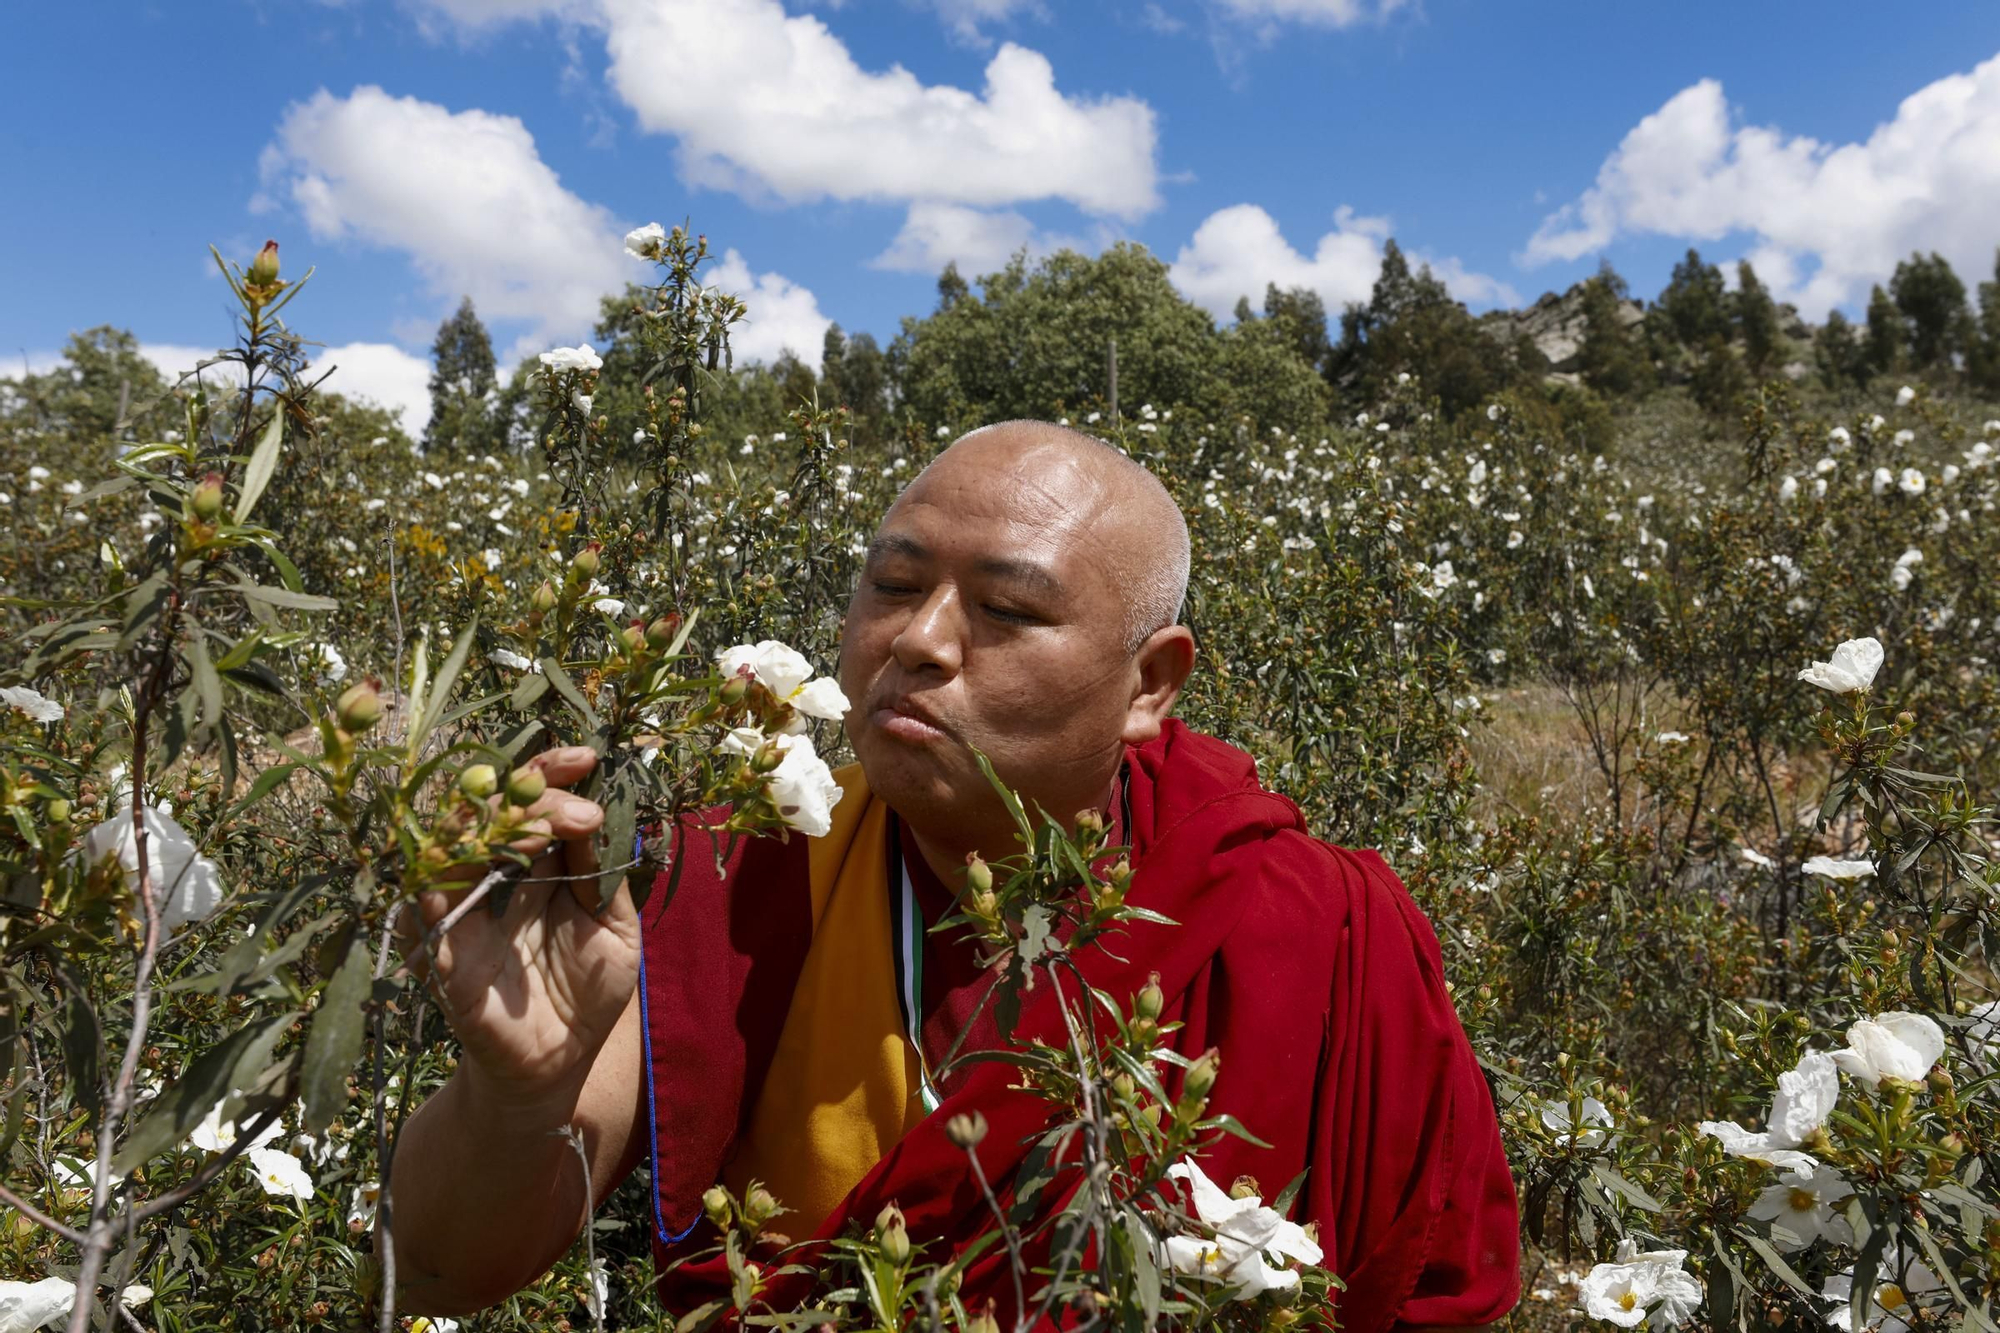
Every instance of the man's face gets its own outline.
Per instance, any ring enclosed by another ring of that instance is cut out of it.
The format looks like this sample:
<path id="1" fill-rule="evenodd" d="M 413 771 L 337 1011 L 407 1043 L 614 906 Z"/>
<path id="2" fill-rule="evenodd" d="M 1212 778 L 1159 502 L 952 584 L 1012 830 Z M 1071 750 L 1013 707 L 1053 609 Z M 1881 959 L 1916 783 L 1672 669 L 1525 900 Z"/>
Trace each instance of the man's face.
<path id="1" fill-rule="evenodd" d="M 1100 801 L 1122 755 L 1138 672 L 1126 650 L 1125 535 L 1108 487 L 1089 465 L 1060 448 L 982 436 L 959 446 L 910 487 L 885 517 L 849 605 L 843 636 L 840 683 L 854 705 L 845 726 L 873 790 L 920 829 L 1001 854 L 1014 848 L 989 846 L 1001 810 L 967 746 L 977 746 L 1022 796 L 1062 819 Z"/>

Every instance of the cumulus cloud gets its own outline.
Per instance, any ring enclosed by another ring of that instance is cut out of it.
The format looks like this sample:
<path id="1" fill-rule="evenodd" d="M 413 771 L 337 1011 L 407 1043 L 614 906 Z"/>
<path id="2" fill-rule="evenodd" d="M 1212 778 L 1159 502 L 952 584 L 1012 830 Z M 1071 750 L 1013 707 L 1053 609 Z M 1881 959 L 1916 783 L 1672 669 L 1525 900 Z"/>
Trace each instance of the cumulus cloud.
<path id="1" fill-rule="evenodd" d="M 287 110 L 264 160 L 266 185 L 287 195 L 318 240 L 354 239 L 407 253 L 430 291 L 446 301 L 468 293 L 489 319 L 526 321 L 542 339 L 573 339 L 587 332 L 596 317 L 599 297 L 622 286 L 629 275 L 617 223 L 607 211 L 572 194 L 540 157 L 532 136 L 519 119 L 475 109 L 457 112 L 410 97 L 395 97 L 366 85 L 343 99 L 324 90 Z"/>
<path id="2" fill-rule="evenodd" d="M 1085 250 L 1085 243 L 1075 237 L 1041 232 L 1030 219 L 1013 210 L 983 210 L 928 200 L 911 206 L 903 226 L 886 251 L 871 261 L 873 267 L 901 272 L 938 273 L 949 263 L 956 263 L 969 277 L 1001 269 L 1016 252 L 1025 249 L 1031 255 L 1043 255 L 1063 248 Z"/>
<path id="3" fill-rule="evenodd" d="M 738 361 L 771 361 L 786 350 L 817 370 L 821 365 L 825 332 L 831 321 L 821 313 L 813 292 L 776 273 L 753 274 L 736 249 L 728 249 L 720 265 L 710 271 L 709 282 L 745 300 L 748 312 L 744 321 L 732 327 L 731 347 Z"/>
<path id="4" fill-rule="evenodd" d="M 1334 313 L 1348 302 L 1366 302 L 1378 273 L 1389 226 L 1386 218 L 1359 215 L 1346 205 L 1335 212 L 1335 229 L 1320 237 L 1310 257 L 1292 248 L 1269 213 L 1254 204 L 1239 204 L 1214 212 L 1198 226 L 1190 242 L 1180 249 L 1169 275 L 1181 293 L 1219 317 L 1228 317 L 1240 298 L 1248 297 L 1253 306 L 1260 305 L 1267 285 L 1311 288 Z M 1473 303 L 1518 303 L 1519 296 L 1503 282 L 1466 270 L 1455 258 L 1433 259 L 1411 251 L 1411 264 L 1427 263 L 1458 299 Z"/>
<path id="5" fill-rule="evenodd" d="M 1019 14 L 1046 18 L 1046 12 L 1038 0 L 923 0 L 927 7 L 933 9 L 945 23 L 955 39 L 969 45 L 984 46 L 991 44 L 981 25 L 1007 21 Z"/>
<path id="6" fill-rule="evenodd" d="M 625 223 L 568 190 L 540 157 L 532 137 L 518 119 L 476 109 L 459 111 L 363 86 L 344 99 L 323 90 L 287 111 L 263 162 L 267 189 L 282 192 L 321 241 L 353 240 L 406 254 L 431 293 L 449 303 L 469 294 L 486 319 L 523 324 L 527 330 L 512 348 L 512 357 L 588 337 L 603 297 L 648 274 L 624 252 Z M 732 250 L 714 279 L 746 299 L 755 326 L 739 344 L 749 360 L 774 355 L 816 321 L 825 328 L 812 292 L 776 274 L 757 274 Z M 348 353 L 352 378 L 342 387 L 402 411 L 406 429 L 420 430 L 429 406 L 414 407 L 412 370 L 389 344 L 356 344 L 338 350 Z M 817 331 L 795 349 L 816 365 L 820 349 Z"/>
<path id="7" fill-rule="evenodd" d="M 925 84 L 903 67 L 867 71 L 816 15 L 788 15 L 780 0 L 601 0 L 612 86 L 647 130 L 677 137 L 684 173 L 692 182 L 793 203 L 818 199 L 893 201 L 932 200 L 995 208 L 1035 199 L 1063 199 L 1095 214 L 1132 218 L 1158 204 L 1155 116 L 1145 101 L 1130 97 L 1089 98 L 1062 94 L 1046 57 L 1016 44 L 1003 44 L 988 63 L 981 91 Z"/>
<path id="8" fill-rule="evenodd" d="M 1547 217 L 1525 247 L 1525 263 L 1572 260 L 1603 248 L 1620 235 L 1650 233 L 1710 242 L 1739 231 L 1751 234 L 1751 259 L 1776 292 L 1811 314 L 1853 299 L 1913 250 L 1938 251 L 1963 273 L 1985 274 L 1993 256 L 1992 218 L 2000 215 L 2000 55 L 1965 73 L 1946 76 L 1913 93 L 1863 141 L 1836 145 L 1773 128 L 1738 124 L 1718 81 L 1705 79 L 1681 91 L 1627 133 L 1583 196 Z"/>

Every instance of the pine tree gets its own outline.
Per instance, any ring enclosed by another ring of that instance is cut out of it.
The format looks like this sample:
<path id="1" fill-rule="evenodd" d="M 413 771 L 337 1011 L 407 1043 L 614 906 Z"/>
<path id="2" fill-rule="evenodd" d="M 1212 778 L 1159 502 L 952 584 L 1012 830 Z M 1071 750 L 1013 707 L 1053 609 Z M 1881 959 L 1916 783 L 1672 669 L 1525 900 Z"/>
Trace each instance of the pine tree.
<path id="1" fill-rule="evenodd" d="M 2000 252 L 1996 252 L 1994 280 L 1979 284 L 1979 316 L 1967 354 L 1967 376 L 1978 389 L 1990 394 L 2000 394 Z"/>
<path id="2" fill-rule="evenodd" d="M 1734 321 L 1743 346 L 1744 359 L 1752 376 L 1761 379 L 1771 371 L 1783 339 L 1775 303 L 1747 259 L 1738 263 L 1738 285 L 1734 301 Z"/>
<path id="3" fill-rule="evenodd" d="M 1655 304 L 1675 340 L 1681 347 L 1692 351 L 1705 347 L 1713 335 L 1727 337 L 1729 322 L 1725 284 L 1719 268 L 1703 261 L 1697 250 L 1690 248 L 1683 259 L 1675 265 L 1670 279 Z"/>
<path id="4" fill-rule="evenodd" d="M 1859 386 L 1867 381 L 1869 371 L 1866 358 L 1866 350 L 1858 338 L 1854 326 L 1837 308 L 1829 312 L 1826 321 L 1814 336 L 1814 357 L 1819 376 L 1828 388 L 1837 390 Z"/>
<path id="5" fill-rule="evenodd" d="M 1310 288 L 1298 287 L 1280 290 L 1275 283 L 1269 283 L 1264 297 L 1263 314 L 1305 363 L 1317 369 L 1323 366 L 1331 347 L 1329 338 L 1326 309 L 1322 298 Z"/>
<path id="6" fill-rule="evenodd" d="M 1905 364 L 1908 337 L 1904 317 L 1887 291 L 1879 283 L 1872 288 L 1867 310 L 1862 362 L 1868 374 L 1875 375 L 1893 373 Z"/>
<path id="7" fill-rule="evenodd" d="M 1950 368 L 1968 344 L 1971 322 L 1964 285 L 1945 258 L 1934 252 L 1928 255 L 1915 254 L 1898 264 L 1888 289 L 1897 309 L 1907 324 L 1911 362 L 1918 370 Z"/>
<path id="8" fill-rule="evenodd" d="M 429 384 L 432 412 L 423 438 L 426 451 L 447 450 L 456 453 L 485 452 L 491 449 L 495 432 L 491 399 L 496 387 L 496 365 L 489 334 L 476 314 L 471 297 L 466 296 L 455 313 L 441 324 L 433 346 L 433 369 Z"/>
<path id="9" fill-rule="evenodd" d="M 1612 397 L 1638 396 L 1652 386 L 1653 370 L 1644 345 L 1623 314 L 1630 292 L 1623 278 L 1604 260 L 1597 274 L 1583 285 L 1584 333 L 1577 354 L 1578 368 L 1586 383 L 1594 390 Z"/>

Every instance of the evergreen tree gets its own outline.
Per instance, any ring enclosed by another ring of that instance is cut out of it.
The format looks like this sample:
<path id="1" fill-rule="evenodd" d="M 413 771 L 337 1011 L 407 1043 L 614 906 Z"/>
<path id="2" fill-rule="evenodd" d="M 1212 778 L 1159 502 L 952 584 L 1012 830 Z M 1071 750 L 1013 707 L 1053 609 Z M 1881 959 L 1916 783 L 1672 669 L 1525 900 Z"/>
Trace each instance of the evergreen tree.
<path id="1" fill-rule="evenodd" d="M 1934 252 L 1927 256 L 1916 254 L 1898 264 L 1888 290 L 1906 325 L 1911 363 L 1919 370 L 1950 368 L 1965 350 L 1971 325 L 1964 284 L 1942 256 Z"/>
<path id="2" fill-rule="evenodd" d="M 1726 288 L 1719 267 L 1703 261 L 1697 250 L 1690 248 L 1683 259 L 1675 265 L 1669 281 L 1656 302 L 1656 309 L 1679 346 L 1692 351 L 1705 347 L 1713 336 L 1728 337 L 1729 323 Z"/>
<path id="3" fill-rule="evenodd" d="M 1826 321 L 1814 336 L 1814 359 L 1820 379 L 1828 388 L 1836 390 L 1857 387 L 1865 383 L 1868 377 L 1867 351 L 1859 340 L 1855 327 L 1837 308 L 1829 312 Z"/>
<path id="4" fill-rule="evenodd" d="M 823 349 L 821 373 L 823 405 L 840 405 L 850 409 L 850 437 L 858 442 L 873 443 L 885 437 L 890 410 L 888 363 L 874 337 L 865 331 L 847 339 L 837 323 L 829 326 Z"/>
<path id="5" fill-rule="evenodd" d="M 494 435 L 491 397 L 496 387 L 496 365 L 489 334 L 476 314 L 472 300 L 467 295 L 453 315 L 441 324 L 433 345 L 433 368 L 429 383 L 432 412 L 422 441 L 426 450 L 447 449 L 457 453 L 490 451 Z"/>
<path id="6" fill-rule="evenodd" d="M 1263 313 L 1303 362 L 1317 369 L 1323 367 L 1331 348 L 1325 304 L 1317 293 L 1304 286 L 1280 290 L 1275 283 L 1269 283 L 1264 298 Z"/>
<path id="7" fill-rule="evenodd" d="M 1867 310 L 1862 362 L 1868 374 L 1873 375 L 1892 373 L 1904 366 L 1906 358 L 1907 334 L 1904 317 L 1887 291 L 1878 283 L 1872 289 Z"/>
<path id="8" fill-rule="evenodd" d="M 1751 375 L 1759 379 L 1766 377 L 1774 367 L 1783 340 L 1776 305 L 1747 259 L 1738 263 L 1738 284 L 1733 305 L 1735 326 L 1743 346 L 1743 356 Z"/>
<path id="9" fill-rule="evenodd" d="M 1979 315 L 1967 357 L 1968 376 L 1975 386 L 1986 393 L 2000 395 L 2000 252 L 1996 252 L 1994 280 L 1979 284 Z"/>
<path id="10" fill-rule="evenodd" d="M 1605 260 L 1596 275 L 1583 285 L 1584 334 L 1577 354 L 1578 368 L 1586 384 L 1601 394 L 1613 397 L 1636 397 L 1652 387 L 1653 370 L 1643 342 L 1625 311 L 1630 292 L 1624 280 Z"/>
<path id="11" fill-rule="evenodd" d="M 1448 417 L 1473 408 L 1506 387 L 1533 378 L 1544 368 L 1538 354 L 1529 359 L 1518 341 L 1505 341 L 1488 333 L 1425 265 L 1414 273 L 1394 239 L 1386 241 L 1381 266 L 1367 306 L 1349 304 L 1341 315 L 1341 338 L 1325 359 L 1328 379 L 1354 403 L 1372 403 L 1385 395 L 1399 373 L 1412 373 L 1436 396 Z"/>

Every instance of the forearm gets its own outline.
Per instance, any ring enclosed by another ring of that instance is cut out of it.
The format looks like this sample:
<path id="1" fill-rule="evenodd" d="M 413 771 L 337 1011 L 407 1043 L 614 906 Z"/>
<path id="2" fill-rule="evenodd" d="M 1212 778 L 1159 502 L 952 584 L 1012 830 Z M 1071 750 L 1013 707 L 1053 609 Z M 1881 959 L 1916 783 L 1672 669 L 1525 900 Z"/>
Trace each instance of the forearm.
<path id="1" fill-rule="evenodd" d="M 557 1088 L 530 1106 L 485 1088 L 474 1067 L 462 1062 L 449 1081 L 410 1118 L 397 1144 L 390 1192 L 400 1306 L 409 1310 L 443 1314 L 470 1312 L 497 1303 L 544 1273 L 576 1239 L 587 1212 L 584 1169 L 561 1130 L 581 1119 L 587 1136 L 593 1129 L 577 1112 L 584 1088 Z M 602 1145 L 585 1143 L 595 1161 L 603 1158 Z"/>

